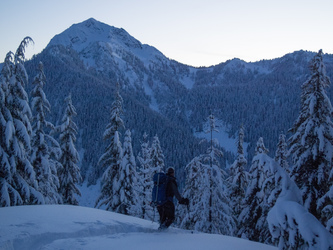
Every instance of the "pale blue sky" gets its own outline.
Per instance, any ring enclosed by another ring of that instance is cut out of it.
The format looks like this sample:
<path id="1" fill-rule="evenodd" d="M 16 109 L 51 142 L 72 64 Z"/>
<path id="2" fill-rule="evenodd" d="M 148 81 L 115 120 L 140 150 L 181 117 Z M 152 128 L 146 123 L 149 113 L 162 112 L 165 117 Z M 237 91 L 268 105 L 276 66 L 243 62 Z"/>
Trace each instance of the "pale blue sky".
<path id="1" fill-rule="evenodd" d="M 26 55 L 30 57 L 44 49 L 53 36 L 60 33 L 75 23 L 81 22 L 91 17 L 97 20 L 119 28 L 123 28 L 131 35 L 143 43 L 154 46 L 166 56 L 183 63 L 195 66 L 208 66 L 217 64 L 236 57 L 249 62 L 280 57 L 296 50 L 301 50 L 317 51 L 323 48 L 323 52 L 333 54 L 333 0 L 192 0 L 55 0 L 0 0 L 0 32 L 1 36 L 0 57 L 1 63 L 9 50 L 14 52 L 21 41 L 25 36 L 31 36 L 36 43 L 28 47 Z"/>

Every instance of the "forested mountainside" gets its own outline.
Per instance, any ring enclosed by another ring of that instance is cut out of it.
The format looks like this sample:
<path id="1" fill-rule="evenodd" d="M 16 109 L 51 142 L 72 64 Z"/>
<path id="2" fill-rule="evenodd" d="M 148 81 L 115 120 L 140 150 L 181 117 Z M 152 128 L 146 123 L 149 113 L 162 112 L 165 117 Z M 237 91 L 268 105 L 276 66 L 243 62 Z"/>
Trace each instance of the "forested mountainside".
<path id="1" fill-rule="evenodd" d="M 314 57 L 314 52 L 297 51 L 276 59 L 249 63 L 236 58 L 214 66 L 195 68 L 169 59 L 152 46 L 142 44 L 124 30 L 109 26 L 92 19 L 73 25 L 67 30 L 53 38 L 45 49 L 25 64 L 30 80 L 36 75 L 39 61 L 43 62 L 47 83 L 44 90 L 51 105 L 51 119 L 55 124 L 59 123 L 64 106 L 63 100 L 70 92 L 78 115 L 75 121 L 79 129 L 77 148 L 82 158 L 81 165 L 81 175 L 93 182 L 102 172 L 96 164 L 106 144 L 103 140 L 103 134 L 109 120 L 111 103 L 112 103 L 117 81 L 121 87 L 120 93 L 124 101 L 124 111 L 123 118 L 127 130 L 131 128 L 134 153 L 138 154 L 144 131 L 148 134 L 151 142 L 153 136 L 158 135 L 164 153 L 166 166 L 173 166 L 181 171 L 193 157 L 204 152 L 207 147 L 194 134 L 201 131 L 211 111 L 228 129 L 229 136 L 233 136 L 243 123 L 245 131 L 245 141 L 249 143 L 248 152 L 248 164 L 250 164 L 254 153 L 254 147 L 259 137 L 263 137 L 270 154 L 274 155 L 280 132 L 287 134 L 298 114 L 301 91 L 300 87 L 309 75 L 309 62 Z M 333 80 L 333 55 L 325 54 L 324 59 L 328 76 Z M 232 152 L 224 152 L 223 166 L 230 164 L 234 160 Z M 328 95 L 332 101 L 332 89 L 328 89 Z M 31 91 L 31 84 L 27 85 L 27 93 Z M 224 141 L 220 141 L 222 148 Z"/>

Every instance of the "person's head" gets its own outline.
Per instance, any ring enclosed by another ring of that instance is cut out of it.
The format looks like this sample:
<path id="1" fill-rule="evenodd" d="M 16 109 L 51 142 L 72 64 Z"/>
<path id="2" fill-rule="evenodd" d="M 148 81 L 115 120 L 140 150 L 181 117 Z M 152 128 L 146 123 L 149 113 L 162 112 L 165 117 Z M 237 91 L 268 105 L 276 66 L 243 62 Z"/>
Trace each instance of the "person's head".
<path id="1" fill-rule="evenodd" d="M 174 176 L 175 174 L 175 172 L 174 168 L 170 167 L 167 172 L 167 175 Z"/>

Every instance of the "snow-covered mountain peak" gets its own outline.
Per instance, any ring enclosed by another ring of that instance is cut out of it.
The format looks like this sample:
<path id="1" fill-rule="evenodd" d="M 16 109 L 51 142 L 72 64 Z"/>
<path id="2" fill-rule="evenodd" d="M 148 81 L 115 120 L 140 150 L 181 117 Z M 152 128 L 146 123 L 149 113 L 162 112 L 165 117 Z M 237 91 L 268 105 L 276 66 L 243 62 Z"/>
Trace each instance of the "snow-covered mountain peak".
<path id="1" fill-rule="evenodd" d="M 48 46 L 55 45 L 63 45 L 66 47 L 70 46 L 74 49 L 79 52 L 91 44 L 95 42 L 110 42 L 121 43 L 129 47 L 134 48 L 141 48 L 142 44 L 137 40 L 128 34 L 124 29 L 120 28 L 113 27 L 98 21 L 92 18 L 91 18 L 81 23 L 75 24 L 60 34 L 56 35 L 50 42 Z"/>
<path id="2" fill-rule="evenodd" d="M 153 62 L 167 60 L 163 54 L 153 47 L 148 45 L 144 45 L 139 41 L 130 35 L 128 32 L 121 28 L 117 28 L 98 21 L 93 18 L 87 20 L 73 25 L 63 32 L 55 36 L 48 45 L 48 47 L 60 45 L 75 50 L 86 64 L 87 65 L 102 70 L 103 66 L 112 64 L 117 66 L 132 64 L 128 60 L 134 56 L 140 60 L 146 67 Z"/>

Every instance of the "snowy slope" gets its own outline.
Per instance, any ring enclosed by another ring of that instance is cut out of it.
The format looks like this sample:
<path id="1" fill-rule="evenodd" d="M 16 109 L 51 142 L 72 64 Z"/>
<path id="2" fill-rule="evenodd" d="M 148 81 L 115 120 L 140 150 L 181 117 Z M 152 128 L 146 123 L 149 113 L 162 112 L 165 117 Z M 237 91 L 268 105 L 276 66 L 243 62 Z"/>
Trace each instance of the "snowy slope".
<path id="1" fill-rule="evenodd" d="M 218 132 L 213 132 L 213 139 L 217 140 L 219 144 L 219 145 L 227 151 L 234 153 L 236 156 L 237 152 L 237 144 L 236 146 L 237 138 L 235 137 L 230 137 L 227 131 L 228 131 L 228 128 L 227 127 L 223 125 L 219 125 L 219 127 Z M 208 141 L 210 141 L 210 133 L 200 132 L 196 132 L 195 135 L 196 137 L 205 139 Z M 245 156 L 246 156 L 248 143 L 244 143 L 243 147 L 244 147 Z"/>
<path id="2" fill-rule="evenodd" d="M 274 247 L 265 245 L 236 238 L 219 235 L 212 235 L 187 231 L 174 228 L 170 228 L 165 232 L 159 232 L 155 229 L 158 227 L 157 223 L 119 214 L 96 209 L 82 207 L 62 205 L 45 205 L 43 206 L 24 206 L 0 208 L 0 249 L 114 249 L 134 249 L 138 250 L 155 249 L 163 250 L 166 249 L 182 250 L 187 249 L 195 250 L 208 249 L 246 249 L 250 250 L 259 249 L 275 249 Z"/>

